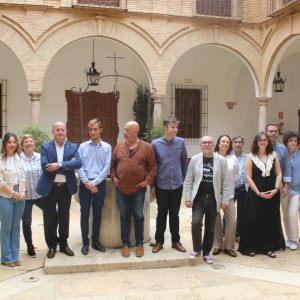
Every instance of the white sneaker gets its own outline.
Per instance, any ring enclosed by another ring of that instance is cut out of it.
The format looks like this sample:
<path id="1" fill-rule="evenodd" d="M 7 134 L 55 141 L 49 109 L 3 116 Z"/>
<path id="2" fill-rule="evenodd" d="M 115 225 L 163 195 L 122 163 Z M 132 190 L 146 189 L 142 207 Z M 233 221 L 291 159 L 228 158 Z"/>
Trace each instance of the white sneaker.
<path id="1" fill-rule="evenodd" d="M 285 246 L 286 248 L 290 248 L 291 244 L 291 241 L 290 240 L 286 240 L 285 242 Z"/>
<path id="2" fill-rule="evenodd" d="M 290 248 L 289 246 L 290 250 L 296 250 L 298 245 L 297 246 L 297 242 L 291 241 L 290 242 Z"/>
<path id="3" fill-rule="evenodd" d="M 200 257 L 201 253 L 202 252 L 198 252 L 192 251 L 192 252 L 189 257 L 191 259 L 196 259 Z"/>
<path id="4" fill-rule="evenodd" d="M 207 256 L 203 256 L 203 261 L 208 264 L 213 264 L 213 262 L 212 258 L 208 255 Z"/>

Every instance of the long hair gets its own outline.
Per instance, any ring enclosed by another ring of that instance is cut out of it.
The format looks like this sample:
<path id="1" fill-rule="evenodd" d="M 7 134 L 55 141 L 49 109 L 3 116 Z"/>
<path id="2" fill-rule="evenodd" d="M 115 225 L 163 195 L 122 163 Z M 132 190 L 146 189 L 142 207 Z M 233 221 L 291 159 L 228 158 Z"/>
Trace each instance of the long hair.
<path id="1" fill-rule="evenodd" d="M 219 137 L 216 143 L 216 145 L 214 151 L 215 152 L 219 153 L 219 147 L 220 141 L 223 137 L 227 137 L 228 138 L 230 142 L 229 147 L 227 151 L 226 155 L 229 155 L 232 151 L 232 141 L 229 135 L 225 134 L 220 136 Z"/>
<path id="2" fill-rule="evenodd" d="M 19 154 L 19 147 L 20 149 L 17 137 L 14 133 L 8 132 L 7 132 L 4 137 L 3 140 L 1 150 L 1 154 L 3 158 L 7 158 L 7 155 L 6 146 L 10 138 L 13 137 L 15 139 L 17 146 L 16 150 L 15 150 L 14 154 Z"/>
<path id="3" fill-rule="evenodd" d="M 258 152 L 259 148 L 258 144 L 258 140 L 263 136 L 265 136 L 268 142 L 266 149 L 266 153 L 267 155 L 272 153 L 273 151 L 273 147 L 269 138 L 266 133 L 262 131 L 263 132 L 258 132 L 254 138 L 251 148 L 251 153 L 256 155 Z"/>

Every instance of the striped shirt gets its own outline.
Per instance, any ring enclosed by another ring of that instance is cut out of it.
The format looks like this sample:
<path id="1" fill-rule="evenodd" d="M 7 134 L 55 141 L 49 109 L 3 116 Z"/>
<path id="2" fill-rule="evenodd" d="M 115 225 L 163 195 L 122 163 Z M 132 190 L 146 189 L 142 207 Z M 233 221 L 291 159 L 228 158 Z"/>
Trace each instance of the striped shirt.
<path id="1" fill-rule="evenodd" d="M 21 163 L 25 174 L 26 180 L 26 200 L 34 200 L 42 197 L 36 192 L 36 190 L 38 180 L 42 172 L 40 158 L 40 154 L 35 152 L 33 153 L 32 158 L 29 158 L 23 151 L 20 156 L 21 156 Z"/>

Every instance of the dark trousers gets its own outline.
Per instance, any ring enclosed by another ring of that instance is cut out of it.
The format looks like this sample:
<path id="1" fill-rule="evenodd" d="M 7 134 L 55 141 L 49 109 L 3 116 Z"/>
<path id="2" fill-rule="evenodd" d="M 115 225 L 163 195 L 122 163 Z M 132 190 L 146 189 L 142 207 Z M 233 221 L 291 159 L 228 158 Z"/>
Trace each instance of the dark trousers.
<path id="1" fill-rule="evenodd" d="M 174 190 L 170 190 L 162 189 L 156 186 L 155 189 L 157 202 L 158 210 L 156 221 L 156 229 L 155 238 L 156 242 L 163 244 L 164 242 L 164 235 L 166 228 L 167 216 L 169 212 L 169 227 L 171 234 L 172 245 L 180 241 L 179 228 L 179 213 L 181 202 L 182 192 L 183 188 L 182 186 Z"/>
<path id="2" fill-rule="evenodd" d="M 49 248 L 56 248 L 57 240 L 57 226 L 58 228 L 60 249 L 64 249 L 67 245 L 67 240 L 69 236 L 69 213 L 71 202 L 71 195 L 68 190 L 66 184 L 60 187 L 54 186 L 53 187 L 49 195 L 45 197 L 44 204 L 43 216 L 44 220 L 44 231 L 46 243 Z"/>
<path id="3" fill-rule="evenodd" d="M 213 194 L 201 194 L 196 196 L 193 203 L 192 210 L 192 228 L 193 250 L 196 252 L 200 252 L 203 248 L 203 256 L 209 255 L 212 248 L 214 236 L 214 232 L 215 222 L 217 214 L 216 206 L 216 202 L 215 198 Z M 205 214 L 205 228 L 204 232 L 203 245 L 202 242 L 202 236 L 203 218 Z"/>
<path id="4" fill-rule="evenodd" d="M 245 201 L 247 194 L 245 187 L 240 187 L 242 188 L 235 189 L 235 191 L 234 200 L 237 201 L 237 223 L 236 232 L 236 236 L 240 236 L 240 226 L 242 218 L 242 216 L 244 208 Z"/>
<path id="5" fill-rule="evenodd" d="M 25 207 L 24 212 L 22 218 L 22 223 L 23 235 L 28 248 L 33 246 L 32 237 L 32 232 L 31 228 L 32 220 L 32 210 L 34 204 L 42 210 L 43 210 L 44 203 L 43 202 L 43 198 L 37 198 L 39 199 L 27 200 L 25 202 Z"/>
<path id="6" fill-rule="evenodd" d="M 101 224 L 101 220 L 102 208 L 104 203 L 105 193 L 105 181 L 104 181 L 97 185 L 98 191 L 97 193 L 93 193 L 85 187 L 85 186 L 81 181 L 79 192 L 81 212 L 81 218 L 80 220 L 82 236 L 82 240 L 84 245 L 89 245 L 89 221 L 90 211 L 91 205 L 93 209 L 92 234 L 92 242 L 98 242 L 99 238 L 99 233 Z"/>

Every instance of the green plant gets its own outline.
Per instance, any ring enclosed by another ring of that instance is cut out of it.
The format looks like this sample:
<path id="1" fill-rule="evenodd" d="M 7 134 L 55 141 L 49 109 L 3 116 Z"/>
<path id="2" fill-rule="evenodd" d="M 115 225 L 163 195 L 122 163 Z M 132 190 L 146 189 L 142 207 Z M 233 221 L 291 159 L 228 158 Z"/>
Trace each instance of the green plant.
<path id="1" fill-rule="evenodd" d="M 26 127 L 21 131 L 20 136 L 21 136 L 24 134 L 29 134 L 33 136 L 35 141 L 35 150 L 36 152 L 40 152 L 41 145 L 49 140 L 50 138 L 46 131 L 43 128 L 33 125 Z"/>
<path id="2" fill-rule="evenodd" d="M 162 137 L 164 134 L 164 130 L 162 126 L 163 125 L 157 126 L 159 125 L 155 126 L 151 129 L 150 134 L 150 140 L 153 141 L 155 139 Z"/>
<path id="3" fill-rule="evenodd" d="M 147 136 L 147 132 L 148 112 L 148 101 L 147 88 L 143 88 L 143 86 L 142 85 L 137 88 L 136 93 L 136 97 L 133 106 L 133 114 L 135 118 L 135 120 L 139 125 L 140 127 L 139 138 L 143 139 Z M 150 114 L 152 113 L 153 107 L 152 109 L 153 104 L 151 104 L 151 110 Z"/>

